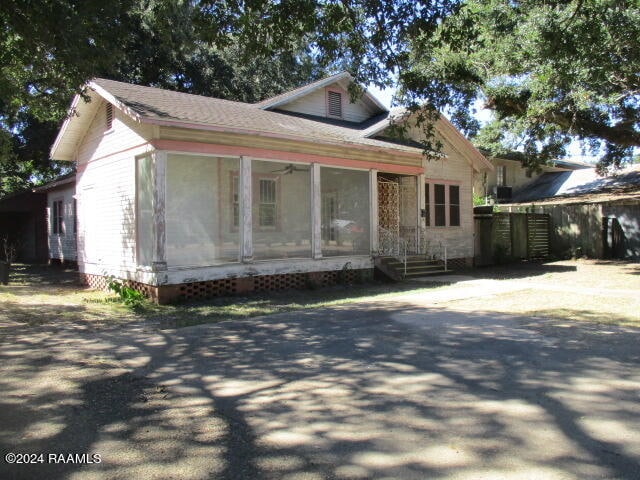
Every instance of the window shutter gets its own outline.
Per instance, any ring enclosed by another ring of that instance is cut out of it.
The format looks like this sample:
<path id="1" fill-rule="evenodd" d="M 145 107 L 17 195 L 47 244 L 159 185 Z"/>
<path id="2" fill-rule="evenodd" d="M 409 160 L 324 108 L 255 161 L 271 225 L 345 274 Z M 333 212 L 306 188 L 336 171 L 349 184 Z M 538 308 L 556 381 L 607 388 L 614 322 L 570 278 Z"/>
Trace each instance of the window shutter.
<path id="1" fill-rule="evenodd" d="M 113 105 L 109 103 L 106 106 L 106 129 L 109 130 L 112 128 L 113 120 Z"/>
<path id="2" fill-rule="evenodd" d="M 327 96 L 328 114 L 329 116 L 342 117 L 342 96 L 340 92 L 328 91 Z"/>

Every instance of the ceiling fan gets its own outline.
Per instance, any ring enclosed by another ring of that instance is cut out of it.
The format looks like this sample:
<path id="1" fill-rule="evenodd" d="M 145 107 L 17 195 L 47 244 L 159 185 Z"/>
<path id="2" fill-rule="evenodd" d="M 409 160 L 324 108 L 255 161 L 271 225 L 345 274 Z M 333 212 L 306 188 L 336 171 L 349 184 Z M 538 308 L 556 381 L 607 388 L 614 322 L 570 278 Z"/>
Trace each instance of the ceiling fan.
<path id="1" fill-rule="evenodd" d="M 309 171 L 309 168 L 299 167 L 293 164 L 290 164 L 281 169 L 271 171 L 271 173 L 280 173 L 283 175 L 292 174 L 297 171 Z"/>

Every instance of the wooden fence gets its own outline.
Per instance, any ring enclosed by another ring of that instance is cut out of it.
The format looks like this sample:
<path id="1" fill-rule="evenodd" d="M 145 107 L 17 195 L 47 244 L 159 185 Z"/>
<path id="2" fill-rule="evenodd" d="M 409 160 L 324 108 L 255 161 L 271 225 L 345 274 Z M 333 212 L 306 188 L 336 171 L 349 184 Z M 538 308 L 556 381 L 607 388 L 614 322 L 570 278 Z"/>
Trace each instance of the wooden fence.
<path id="1" fill-rule="evenodd" d="M 549 254 L 550 246 L 550 222 L 548 214 L 528 213 L 491 213 L 493 214 L 475 215 L 475 264 L 479 266 L 525 259 L 529 260 L 546 258 Z"/>

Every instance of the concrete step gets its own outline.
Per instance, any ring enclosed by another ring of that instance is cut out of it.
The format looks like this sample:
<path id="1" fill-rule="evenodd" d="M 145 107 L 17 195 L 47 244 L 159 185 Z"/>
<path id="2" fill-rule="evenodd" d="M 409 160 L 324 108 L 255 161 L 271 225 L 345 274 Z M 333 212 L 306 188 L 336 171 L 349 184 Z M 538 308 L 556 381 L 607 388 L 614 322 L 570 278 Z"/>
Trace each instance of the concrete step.
<path id="1" fill-rule="evenodd" d="M 450 270 L 446 270 L 442 268 L 437 270 L 421 271 L 410 271 L 412 272 L 407 271 L 405 278 L 414 278 L 427 276 L 444 274 L 449 273 L 452 271 Z"/>

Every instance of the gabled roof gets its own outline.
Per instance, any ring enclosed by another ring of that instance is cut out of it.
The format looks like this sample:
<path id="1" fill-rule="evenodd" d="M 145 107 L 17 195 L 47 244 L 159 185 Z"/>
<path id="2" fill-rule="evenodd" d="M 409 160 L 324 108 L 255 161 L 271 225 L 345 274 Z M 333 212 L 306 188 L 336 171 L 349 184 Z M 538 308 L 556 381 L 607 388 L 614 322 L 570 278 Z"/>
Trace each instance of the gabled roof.
<path id="1" fill-rule="evenodd" d="M 363 137 L 357 124 L 335 124 L 259 108 L 254 104 L 231 101 L 97 78 L 88 83 L 88 87 L 98 95 L 118 108 L 137 122 L 156 125 L 217 131 L 265 136 L 341 146 L 352 145 L 356 147 L 391 150 L 417 155 L 421 153 L 419 149 L 411 146 L 394 144 L 379 140 Z M 57 155 L 66 130 L 71 122 L 78 122 L 77 116 L 70 116 L 63 125 L 51 151 L 52 158 L 67 160 L 72 158 Z M 78 95 L 71 106 L 76 107 L 83 101 Z"/>
<path id="2" fill-rule="evenodd" d="M 309 94 L 317 90 L 341 81 L 345 81 L 349 83 L 354 81 L 353 77 L 347 72 L 342 72 L 302 86 L 253 104 L 262 109 L 273 109 Z M 370 101 L 381 112 L 387 112 L 388 110 L 378 99 L 365 89 L 363 93 L 363 97 Z"/>
<path id="3" fill-rule="evenodd" d="M 512 199 L 511 203 L 527 203 L 540 200 L 573 197 L 603 193 L 613 193 L 640 192 L 640 167 L 632 167 L 620 173 L 606 177 L 599 176 L 593 168 L 587 169 L 581 169 L 563 172 L 552 172 L 544 173 L 522 189 L 515 193 Z"/>
<path id="4" fill-rule="evenodd" d="M 494 168 L 490 161 L 465 137 L 457 129 L 444 115 L 440 114 L 436 127 L 437 132 L 452 144 L 473 166 L 477 170 L 493 170 Z M 409 120 L 412 114 L 408 109 L 402 107 L 398 107 L 391 110 L 388 116 L 369 126 L 362 132 L 365 137 L 372 138 L 381 134 L 393 123 L 397 124 Z"/>
<path id="5" fill-rule="evenodd" d="M 51 150 L 52 158 L 60 160 L 73 160 L 75 150 L 89 124 L 86 119 L 94 116 L 102 99 L 112 104 L 135 121 L 144 124 L 250 135 L 329 145 L 388 152 L 397 155 L 421 156 L 423 152 L 421 145 L 409 142 L 395 142 L 391 139 L 374 138 L 374 134 L 379 133 L 389 126 L 390 118 L 386 111 L 361 123 L 356 123 L 316 117 L 288 112 L 265 110 L 264 105 L 237 102 L 97 78 L 87 84 L 89 96 L 93 99 L 88 104 L 78 94 L 71 105 L 84 119 L 77 115 L 70 115 L 63 124 Z M 477 170 L 493 168 L 490 163 L 442 116 L 436 127 L 439 133 L 451 142 L 454 146 Z M 295 95 L 308 92 L 341 79 L 351 78 L 348 74 L 342 73 L 295 90 Z M 284 95 L 289 99 L 292 91 Z"/>

